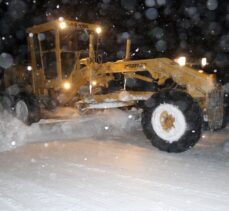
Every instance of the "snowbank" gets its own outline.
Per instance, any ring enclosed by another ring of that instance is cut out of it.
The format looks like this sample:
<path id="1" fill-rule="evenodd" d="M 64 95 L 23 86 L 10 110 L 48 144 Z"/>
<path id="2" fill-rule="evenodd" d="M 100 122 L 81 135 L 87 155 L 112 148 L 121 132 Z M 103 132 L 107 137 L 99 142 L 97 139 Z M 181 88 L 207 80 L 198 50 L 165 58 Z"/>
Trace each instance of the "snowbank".
<path id="1" fill-rule="evenodd" d="M 10 150 L 11 149 L 17 147 L 15 146 L 20 146 L 24 144 L 26 136 L 29 131 L 28 127 L 21 122 L 15 118 L 14 118 L 9 114 L 5 112 L 0 114 L 0 151 Z"/>

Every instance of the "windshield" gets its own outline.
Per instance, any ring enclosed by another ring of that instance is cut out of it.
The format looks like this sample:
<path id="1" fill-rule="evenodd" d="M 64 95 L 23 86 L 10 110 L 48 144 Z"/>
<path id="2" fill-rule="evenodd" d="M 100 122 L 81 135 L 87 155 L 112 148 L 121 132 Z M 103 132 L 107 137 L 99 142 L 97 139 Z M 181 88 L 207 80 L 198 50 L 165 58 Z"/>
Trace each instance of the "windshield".
<path id="1" fill-rule="evenodd" d="M 62 79 L 66 79 L 70 76 L 71 72 L 75 69 L 77 65 L 77 61 L 80 59 L 88 57 L 89 39 L 89 30 L 78 30 L 74 27 L 69 27 L 65 30 L 61 30 L 59 38 L 60 44 L 60 54 L 62 74 Z M 57 66 L 58 68 L 57 59 L 57 51 L 58 47 L 56 41 L 56 31 L 47 31 L 45 32 L 39 33 L 34 36 L 35 49 L 36 61 L 38 70 L 43 69 L 46 79 L 57 79 Z"/>
<path id="2" fill-rule="evenodd" d="M 68 78 L 71 73 L 76 66 L 77 58 L 77 53 L 79 54 L 79 58 L 81 59 L 87 57 L 88 57 L 89 36 L 89 32 L 86 30 L 77 30 L 74 28 L 68 28 L 70 29 L 61 31 L 60 36 L 61 59 L 62 75 L 63 78 Z"/>

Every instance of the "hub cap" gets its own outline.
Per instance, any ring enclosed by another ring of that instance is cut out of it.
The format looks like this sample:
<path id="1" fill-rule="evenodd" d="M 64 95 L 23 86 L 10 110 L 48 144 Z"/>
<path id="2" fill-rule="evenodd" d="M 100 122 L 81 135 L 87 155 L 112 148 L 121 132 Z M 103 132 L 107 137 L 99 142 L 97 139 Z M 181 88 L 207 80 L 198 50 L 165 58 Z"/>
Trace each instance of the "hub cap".
<path id="1" fill-rule="evenodd" d="M 151 120 L 152 126 L 156 134 L 162 139 L 170 143 L 176 142 L 177 141 L 182 137 L 186 130 L 186 123 L 184 114 L 179 110 L 179 108 L 174 105 L 170 104 L 160 104 L 154 111 L 152 115 L 152 119 Z"/>

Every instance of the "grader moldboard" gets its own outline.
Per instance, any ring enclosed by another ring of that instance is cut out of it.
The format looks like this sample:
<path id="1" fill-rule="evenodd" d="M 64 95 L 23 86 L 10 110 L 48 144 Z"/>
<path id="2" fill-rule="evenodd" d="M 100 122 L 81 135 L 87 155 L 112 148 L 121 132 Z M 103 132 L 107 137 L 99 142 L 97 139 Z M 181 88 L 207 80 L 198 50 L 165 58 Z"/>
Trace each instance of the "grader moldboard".
<path id="1" fill-rule="evenodd" d="M 24 72 L 20 74 L 19 68 L 14 68 L 19 76 L 12 84 L 7 82 L 7 73 L 11 71 L 6 71 L 6 93 L 5 98 L 8 104 L 13 108 L 15 115 L 25 123 L 30 124 L 40 119 L 44 109 L 52 108 L 56 103 L 59 106 L 72 106 L 85 105 L 89 108 L 116 107 L 135 107 L 142 101 L 142 117 L 141 121 L 144 133 L 154 146 L 163 151 L 172 152 L 182 152 L 194 146 L 200 138 L 203 122 L 207 122 L 208 126 L 212 130 L 220 129 L 223 124 L 223 117 L 224 113 L 223 102 L 223 92 L 221 87 L 216 81 L 214 75 L 210 75 L 200 72 L 188 66 L 180 66 L 172 60 L 167 58 L 160 58 L 130 61 L 130 40 L 127 40 L 126 51 L 126 55 L 124 59 L 113 62 L 102 63 L 98 61 L 98 55 L 96 49 L 98 37 L 103 30 L 97 25 L 60 19 L 58 20 L 49 22 L 28 28 L 28 43 L 30 54 L 30 64 Z M 149 85 L 150 89 L 142 91 L 131 90 L 126 87 L 126 83 L 129 79 L 143 81 Z M 122 76 L 124 86 L 118 90 L 114 91 L 110 84 L 117 79 L 117 76 Z M 25 75 L 30 71 L 30 76 L 25 79 Z M 16 83 L 20 89 L 13 89 Z M 166 85 L 168 81 L 171 81 L 170 86 Z"/>

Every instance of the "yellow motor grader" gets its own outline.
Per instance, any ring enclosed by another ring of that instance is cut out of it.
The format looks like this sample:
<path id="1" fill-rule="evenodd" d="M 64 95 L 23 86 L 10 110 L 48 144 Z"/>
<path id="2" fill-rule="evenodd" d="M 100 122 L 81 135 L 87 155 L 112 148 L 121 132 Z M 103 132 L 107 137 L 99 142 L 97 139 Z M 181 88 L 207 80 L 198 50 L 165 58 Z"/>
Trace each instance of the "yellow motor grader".
<path id="1" fill-rule="evenodd" d="M 180 65 L 168 58 L 159 58 L 140 60 L 130 60 L 131 41 L 127 39 L 125 58 L 114 62 L 101 63 L 97 51 L 98 41 L 103 29 L 97 25 L 60 19 L 31 27 L 27 29 L 28 37 L 28 44 L 30 55 L 30 63 L 13 84 L 8 85 L 5 98 L 7 103 L 12 107 L 17 118 L 28 124 L 38 121 L 44 109 L 52 108 L 54 105 L 92 108 L 133 107 L 141 105 L 142 110 L 142 125 L 145 135 L 158 149 L 169 152 L 182 152 L 194 146 L 200 138 L 203 122 L 207 122 L 211 130 L 220 129 L 223 124 L 224 109 L 223 104 L 223 92 L 221 86 L 217 83 L 214 75 L 205 74 L 185 65 Z M 136 90 L 128 86 L 129 79 L 144 82 L 148 86 L 142 86 Z M 116 80 L 122 81 L 122 86 L 114 86 Z"/>

